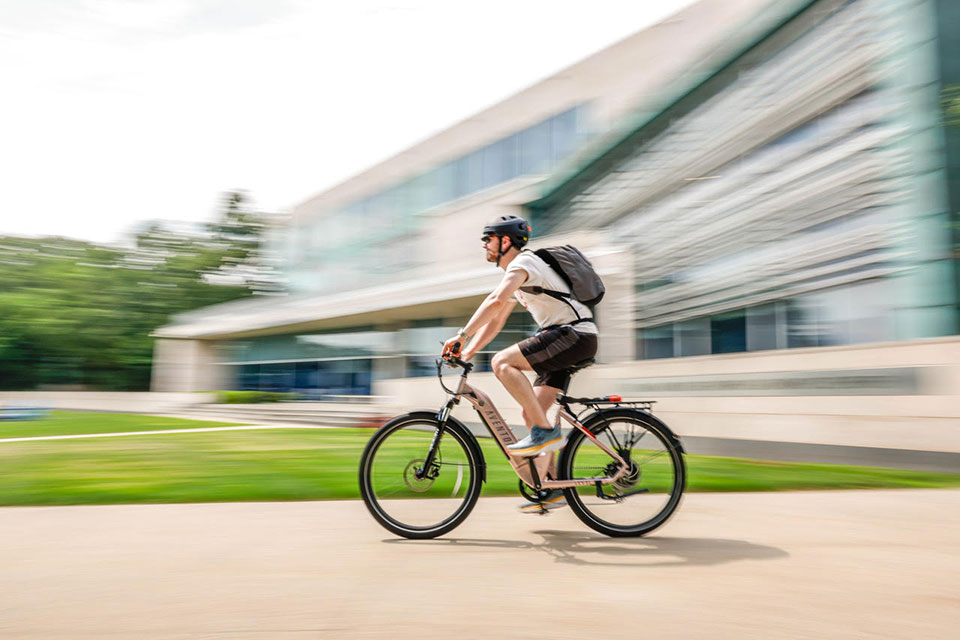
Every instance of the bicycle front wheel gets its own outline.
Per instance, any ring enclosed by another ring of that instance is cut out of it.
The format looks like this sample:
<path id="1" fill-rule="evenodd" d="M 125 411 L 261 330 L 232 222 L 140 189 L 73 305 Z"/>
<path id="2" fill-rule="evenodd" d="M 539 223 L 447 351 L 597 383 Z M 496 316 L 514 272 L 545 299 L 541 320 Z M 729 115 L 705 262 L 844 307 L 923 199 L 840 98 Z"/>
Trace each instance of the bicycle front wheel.
<path id="1" fill-rule="evenodd" d="M 454 425 L 448 423 L 438 435 L 439 423 L 435 418 L 422 415 L 405 415 L 388 422 L 373 435 L 362 454 L 359 477 L 361 494 L 369 511 L 380 524 L 393 533 L 407 538 L 420 539 L 432 538 L 448 532 L 460 524 L 474 507 L 481 490 L 481 466 L 476 452 L 469 441 L 470 436 Z M 427 465 L 428 453 L 437 437 L 434 460 Z"/>
<path id="2" fill-rule="evenodd" d="M 619 537 L 644 535 L 662 525 L 678 507 L 685 483 L 685 468 L 681 451 L 674 443 L 674 439 L 660 423 L 643 412 L 629 409 L 614 409 L 601 412 L 584 424 L 598 440 L 616 452 L 629 466 L 628 472 L 614 483 L 601 485 L 599 490 L 593 485 L 565 490 L 571 508 L 586 525 L 604 534 Z M 615 474 L 620 464 L 577 429 L 566 446 L 560 462 L 560 478 L 608 477 Z"/>

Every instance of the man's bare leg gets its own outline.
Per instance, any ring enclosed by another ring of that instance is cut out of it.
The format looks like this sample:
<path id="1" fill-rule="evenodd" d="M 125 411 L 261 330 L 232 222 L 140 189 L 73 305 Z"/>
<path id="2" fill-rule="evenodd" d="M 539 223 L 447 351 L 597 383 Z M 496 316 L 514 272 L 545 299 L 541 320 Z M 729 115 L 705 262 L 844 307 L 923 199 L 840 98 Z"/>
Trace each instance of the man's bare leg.
<path id="1" fill-rule="evenodd" d="M 546 416 L 549 409 L 553 405 L 560 390 L 551 387 L 543 386 L 535 386 L 533 389 L 538 404 L 541 408 Z M 528 419 L 527 413 L 524 409 L 523 414 L 523 418 L 528 427 L 531 423 Z M 546 417 L 549 421 L 549 416 Z"/>
<path id="2" fill-rule="evenodd" d="M 540 501 L 528 504 L 526 503 L 520 506 L 521 511 L 531 513 L 540 513 L 564 506 L 567 502 L 561 490 L 550 490 L 541 496 Z M 535 465 L 541 480 L 549 478 L 554 480 L 558 479 L 557 470 L 557 451 L 552 451 L 539 455 L 535 460 Z M 547 386 L 534 386 L 534 392 L 541 409 L 546 414 L 551 406 L 555 403 L 557 395 L 561 392 L 561 389 Z M 559 422 L 559 417 L 554 418 Z"/>
<path id="3" fill-rule="evenodd" d="M 544 407 L 540 403 L 539 399 L 530 382 L 523 372 L 533 370 L 516 344 L 497 353 L 493 358 L 491 364 L 495 375 L 511 395 L 521 406 L 523 410 L 523 416 L 527 427 L 537 426 L 549 429 L 549 425 Z"/>
<path id="4" fill-rule="evenodd" d="M 557 396 L 561 390 L 553 387 L 545 386 L 537 386 L 533 387 L 538 403 L 543 410 L 545 415 L 549 409 L 555 402 Z M 556 479 L 557 452 L 550 452 L 551 459 L 547 472 L 551 478 Z M 524 410 L 524 420 L 527 421 L 526 413 Z"/>

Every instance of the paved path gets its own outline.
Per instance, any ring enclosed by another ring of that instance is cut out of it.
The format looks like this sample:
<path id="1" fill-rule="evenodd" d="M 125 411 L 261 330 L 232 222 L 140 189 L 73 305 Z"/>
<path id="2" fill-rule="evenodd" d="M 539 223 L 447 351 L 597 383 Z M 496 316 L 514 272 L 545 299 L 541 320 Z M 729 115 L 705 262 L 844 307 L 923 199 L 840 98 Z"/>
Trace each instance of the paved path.
<path id="1" fill-rule="evenodd" d="M 465 525 L 436 541 L 399 541 L 375 524 L 360 502 L 269 503 L 0 509 L 0 637 L 17 639 L 86 638 L 180 639 L 425 638 L 773 638 L 958 638 L 960 620 L 960 490 L 900 491 L 688 495 L 674 519 L 648 539 L 609 539 L 587 529 L 566 509 L 544 517 L 519 514 L 512 499 L 482 499 Z"/>

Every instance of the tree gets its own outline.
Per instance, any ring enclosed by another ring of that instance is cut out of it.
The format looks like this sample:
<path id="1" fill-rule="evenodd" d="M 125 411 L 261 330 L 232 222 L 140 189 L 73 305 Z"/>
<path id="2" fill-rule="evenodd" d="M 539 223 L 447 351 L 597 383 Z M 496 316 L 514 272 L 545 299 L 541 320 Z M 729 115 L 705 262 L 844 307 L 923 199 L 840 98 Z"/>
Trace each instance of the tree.
<path id="1" fill-rule="evenodd" d="M 186 227 L 153 221 L 137 234 L 135 247 L 130 250 L 62 238 L 31 238 L 0 237 L 0 369 L 0 389 L 27 389 L 45 385 L 71 385 L 116 390 L 148 388 L 152 354 L 151 332 L 169 321 L 173 314 L 256 294 L 274 294 L 282 291 L 282 284 L 264 249 L 264 234 L 275 218 L 253 211 L 242 191 L 225 194 L 216 222 L 198 227 Z"/>

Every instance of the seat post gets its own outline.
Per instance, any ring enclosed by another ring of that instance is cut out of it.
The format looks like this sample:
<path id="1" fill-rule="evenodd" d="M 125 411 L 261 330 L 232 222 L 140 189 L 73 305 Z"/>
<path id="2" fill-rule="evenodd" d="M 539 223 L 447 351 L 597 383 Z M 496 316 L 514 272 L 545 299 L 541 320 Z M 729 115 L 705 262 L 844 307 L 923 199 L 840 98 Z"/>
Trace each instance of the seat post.
<path id="1" fill-rule="evenodd" d="M 590 366 L 595 363 L 595 358 L 589 358 L 587 359 L 567 368 L 565 371 L 569 374 L 563 388 L 562 392 L 564 396 L 567 395 L 568 388 L 574 374 L 579 371 Z"/>

